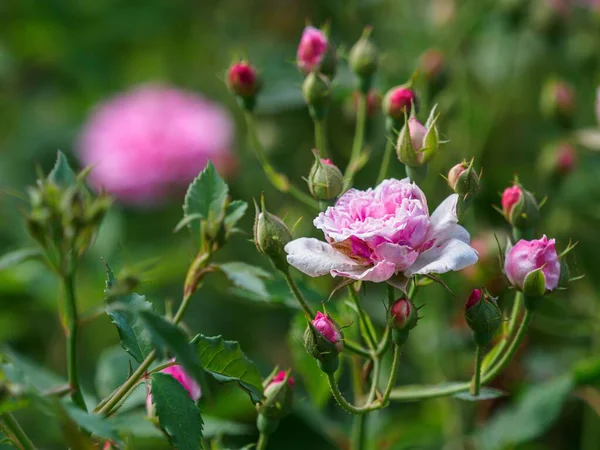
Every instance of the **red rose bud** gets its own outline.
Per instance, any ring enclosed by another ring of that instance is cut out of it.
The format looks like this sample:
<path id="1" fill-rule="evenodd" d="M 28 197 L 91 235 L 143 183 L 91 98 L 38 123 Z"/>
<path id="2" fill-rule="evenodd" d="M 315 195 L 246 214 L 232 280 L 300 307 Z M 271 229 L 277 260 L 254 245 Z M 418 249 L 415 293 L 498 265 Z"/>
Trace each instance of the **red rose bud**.
<path id="1" fill-rule="evenodd" d="M 568 174 L 573 170 L 576 165 L 577 161 L 577 154 L 575 149 L 571 144 L 566 143 L 560 145 L 557 150 L 556 155 L 556 165 L 557 171 L 561 174 Z"/>
<path id="2" fill-rule="evenodd" d="M 304 339 L 305 348 L 310 355 L 316 359 L 321 370 L 326 373 L 334 373 L 337 369 L 339 365 L 339 361 L 338 354 L 343 350 L 343 335 L 338 325 L 328 315 L 318 312 L 315 318 L 309 324 L 305 332 Z"/>
<path id="3" fill-rule="evenodd" d="M 417 309 L 408 299 L 400 298 L 394 303 L 390 309 L 390 316 L 391 324 L 393 328 L 392 333 L 392 337 L 396 345 L 402 346 L 408 337 L 410 330 L 414 328 L 417 324 L 418 318 Z"/>
<path id="4" fill-rule="evenodd" d="M 491 341 L 501 324 L 502 320 L 502 313 L 496 302 L 496 299 L 479 289 L 474 289 L 467 300 L 465 307 L 465 318 L 469 326 L 473 331 L 476 344 L 482 346 L 487 346 Z"/>
<path id="5" fill-rule="evenodd" d="M 316 159 L 309 173 L 308 182 L 310 193 L 318 200 L 328 200 L 336 197 L 343 191 L 343 175 L 339 169 L 328 159 L 320 159 L 316 154 Z"/>
<path id="6" fill-rule="evenodd" d="M 304 29 L 297 51 L 297 63 L 300 70 L 305 74 L 312 72 L 320 72 L 330 77 L 336 73 L 338 59 L 335 47 L 328 39 L 324 32 L 312 26 L 309 26 Z"/>
<path id="7" fill-rule="evenodd" d="M 522 186 L 516 184 L 513 186 L 505 189 L 502 195 L 501 205 L 503 214 L 508 223 L 515 228 L 523 230 L 533 228 L 536 224 L 539 218 L 539 206 L 535 198 L 532 193 L 522 188 Z"/>
<path id="8" fill-rule="evenodd" d="M 257 421 L 257 427 L 260 432 L 269 435 L 273 433 L 277 427 L 280 420 L 291 412 L 293 404 L 293 395 L 294 381 L 286 371 L 279 371 L 275 374 L 272 374 L 264 383 L 264 401 L 256 406 L 258 414 Z"/>
<path id="9" fill-rule="evenodd" d="M 556 120 L 562 124 L 569 126 L 575 109 L 575 94 L 571 85 L 561 80 L 549 80 L 543 88 L 541 98 L 541 110 L 545 117 Z"/>
<path id="10" fill-rule="evenodd" d="M 256 95 L 260 90 L 261 86 L 261 82 L 255 68 L 245 61 L 241 61 L 233 64 L 229 68 L 227 74 L 227 84 L 230 91 L 238 97 L 244 108 L 250 111 L 254 108 Z"/>
<path id="11" fill-rule="evenodd" d="M 449 171 L 447 179 L 449 187 L 464 200 L 473 198 L 477 193 L 479 191 L 480 177 L 475 171 L 471 164 L 470 164 L 465 161 L 456 165 Z"/>
<path id="12" fill-rule="evenodd" d="M 401 85 L 390 89 L 386 94 L 383 101 L 383 112 L 389 117 L 397 121 L 403 121 L 406 115 L 410 115 L 413 104 L 416 112 L 418 109 L 418 101 L 415 92 L 410 88 L 405 85 Z"/>

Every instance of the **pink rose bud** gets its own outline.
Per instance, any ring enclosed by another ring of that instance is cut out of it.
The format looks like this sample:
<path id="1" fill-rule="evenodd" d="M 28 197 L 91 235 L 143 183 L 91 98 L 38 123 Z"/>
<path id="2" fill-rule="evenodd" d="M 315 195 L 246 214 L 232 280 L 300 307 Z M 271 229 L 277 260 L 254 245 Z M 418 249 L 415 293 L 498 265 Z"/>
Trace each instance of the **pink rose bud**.
<path id="1" fill-rule="evenodd" d="M 270 378 L 266 380 L 264 391 L 265 400 L 256 406 L 258 414 L 257 425 L 259 432 L 264 433 L 271 434 L 277 426 L 281 418 L 287 415 L 291 412 L 293 405 L 293 397 L 294 379 L 288 375 L 286 371 L 281 370 Z M 284 384 L 286 379 L 288 381 Z"/>
<path id="2" fill-rule="evenodd" d="M 405 115 L 410 115 L 413 104 L 416 111 L 418 108 L 418 103 L 416 93 L 411 88 L 404 86 L 398 86 L 391 89 L 387 92 L 383 101 L 383 110 L 386 115 L 391 118 L 399 121 L 404 119 Z"/>
<path id="3" fill-rule="evenodd" d="M 574 112 L 576 106 L 574 89 L 571 85 L 564 81 L 560 80 L 550 80 L 543 87 L 541 98 L 541 106 L 542 112 L 547 118 L 554 119 L 565 124 L 569 124 Z"/>
<path id="4" fill-rule="evenodd" d="M 505 261 L 505 272 L 511 284 L 518 289 L 527 291 L 526 285 L 526 279 L 532 272 L 540 270 L 543 275 L 544 286 L 542 291 L 552 291 L 558 286 L 561 270 L 560 262 L 555 247 L 555 239 L 549 239 L 544 235 L 541 239 L 528 241 L 524 240 L 520 240 L 508 251 Z"/>
<path id="5" fill-rule="evenodd" d="M 338 326 L 330 319 L 330 317 L 324 314 L 319 311 L 316 315 L 315 319 L 313 319 L 312 324 L 328 341 L 335 345 L 339 352 L 343 347 L 343 337 Z"/>
<path id="6" fill-rule="evenodd" d="M 447 178 L 448 184 L 453 191 L 460 195 L 463 200 L 469 200 L 476 195 L 479 190 L 480 176 L 475 171 L 471 163 L 471 164 L 465 161 L 456 165 L 449 171 Z"/>
<path id="7" fill-rule="evenodd" d="M 297 62 L 298 66 L 302 72 L 307 73 L 314 71 L 318 69 L 326 54 L 328 46 L 328 40 L 325 34 L 320 30 L 311 26 L 309 26 L 304 29 L 297 51 Z"/>
<path id="8" fill-rule="evenodd" d="M 575 167 L 577 162 L 577 154 L 575 148 L 571 145 L 567 143 L 562 143 L 557 149 L 555 158 L 556 160 L 555 164 L 557 172 L 563 175 L 570 173 Z"/>
<path id="9" fill-rule="evenodd" d="M 445 64 L 445 60 L 444 56 L 442 52 L 436 49 L 430 49 L 422 54 L 420 61 L 420 66 L 421 72 L 429 82 L 433 82 L 440 78 L 444 70 Z"/>
<path id="10" fill-rule="evenodd" d="M 162 370 L 161 373 L 170 375 L 178 381 L 188 393 L 194 402 L 197 402 L 201 396 L 201 388 L 192 377 L 189 376 L 182 366 L 175 364 L 177 365 L 170 366 Z M 151 388 L 149 388 L 147 398 L 146 404 L 148 415 L 152 416 L 154 409 L 152 402 Z"/>
<path id="11" fill-rule="evenodd" d="M 501 324 L 502 320 L 502 314 L 500 309 L 497 304 L 496 299 L 491 297 L 486 293 L 479 289 L 473 289 L 465 305 L 465 318 L 469 326 L 473 331 L 475 340 L 478 345 L 485 346 L 490 343 Z"/>
<path id="12" fill-rule="evenodd" d="M 408 119 L 408 126 L 409 132 L 413 147 L 416 151 L 422 149 L 425 145 L 424 143 L 427 132 L 428 131 L 423 124 L 422 125 L 416 117 L 413 116 Z"/>
<path id="13" fill-rule="evenodd" d="M 465 309 L 469 309 L 477 304 L 481 300 L 482 296 L 482 291 L 479 289 L 473 289 L 473 290 L 468 299 L 465 305 Z"/>
<path id="14" fill-rule="evenodd" d="M 227 83 L 230 90 L 235 94 L 241 97 L 254 97 L 260 88 L 260 82 L 255 68 L 245 61 L 235 63 L 228 69 L 227 78 Z"/>
<path id="15" fill-rule="evenodd" d="M 282 370 L 281 370 L 277 372 L 277 373 L 272 379 L 267 388 L 276 386 L 280 384 L 285 380 L 286 376 L 286 371 Z M 295 383 L 294 378 L 290 376 L 287 381 L 288 385 L 290 388 L 294 388 Z"/>
<path id="16" fill-rule="evenodd" d="M 510 223 L 510 219 L 511 212 L 515 206 L 519 203 L 523 194 L 521 188 L 517 185 L 513 186 L 505 189 L 502 195 L 501 203 L 503 212 L 505 217 Z"/>
<path id="17" fill-rule="evenodd" d="M 410 300 L 404 298 L 400 298 L 394 303 L 390 309 L 390 315 L 393 327 L 392 334 L 392 339 L 396 345 L 403 345 L 408 337 L 410 330 L 414 328 L 417 324 L 418 319 L 417 310 Z"/>

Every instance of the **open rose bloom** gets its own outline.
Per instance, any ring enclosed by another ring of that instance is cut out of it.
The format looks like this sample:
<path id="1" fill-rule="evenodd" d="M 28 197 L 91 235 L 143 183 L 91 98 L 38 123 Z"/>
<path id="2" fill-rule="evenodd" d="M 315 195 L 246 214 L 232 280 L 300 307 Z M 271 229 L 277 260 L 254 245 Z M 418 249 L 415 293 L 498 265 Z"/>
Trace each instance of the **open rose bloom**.
<path id="1" fill-rule="evenodd" d="M 352 189 L 346 192 L 334 206 L 319 214 L 313 224 L 324 232 L 326 242 L 311 238 L 299 238 L 287 244 L 285 248 L 289 264 L 308 275 L 314 277 L 329 274 L 359 280 L 378 282 L 386 281 L 400 288 L 405 288 L 406 278 L 418 274 L 443 273 L 464 268 L 477 262 L 477 253 L 469 244 L 469 234 L 458 222 L 456 211 L 458 196 L 454 194 L 445 199 L 430 216 L 424 193 L 407 178 L 402 180 L 391 179 L 385 180 L 376 188 L 363 191 Z"/>

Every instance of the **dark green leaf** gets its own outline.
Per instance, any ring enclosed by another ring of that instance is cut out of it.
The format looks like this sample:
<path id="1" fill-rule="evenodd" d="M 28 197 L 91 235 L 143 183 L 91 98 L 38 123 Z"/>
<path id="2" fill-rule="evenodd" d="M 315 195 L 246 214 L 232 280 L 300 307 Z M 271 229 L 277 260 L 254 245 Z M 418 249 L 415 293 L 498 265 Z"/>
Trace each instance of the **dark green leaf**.
<path id="1" fill-rule="evenodd" d="M 106 270 L 107 274 L 105 295 L 106 307 L 106 311 L 112 322 L 116 325 L 121 341 L 122 347 L 137 361 L 141 363 L 152 350 L 152 344 L 149 332 L 141 322 L 139 316 L 140 311 L 152 311 L 152 304 L 145 300 L 144 296 L 133 293 L 119 293 L 118 283 L 107 263 Z"/>
<path id="2" fill-rule="evenodd" d="M 226 275 L 236 288 L 249 292 L 260 297 L 268 297 L 269 295 L 263 280 L 272 278 L 270 273 L 259 267 L 254 266 L 241 262 L 232 262 L 219 265 L 220 270 Z"/>
<path id="3" fill-rule="evenodd" d="M 203 423 L 199 408 L 193 401 L 188 393 L 176 379 L 169 375 L 161 373 L 152 373 L 151 379 L 152 400 L 161 426 L 170 437 L 173 445 L 179 450 L 195 450 L 203 448 L 201 444 Z"/>
<path id="4" fill-rule="evenodd" d="M 203 368 L 208 372 L 218 381 L 222 383 L 225 382 L 235 381 L 250 394 L 251 398 L 254 403 L 258 403 L 263 398 L 262 378 L 254 363 L 247 358 L 241 350 L 237 342 L 223 340 L 221 336 L 209 337 L 198 335 L 194 340 L 197 350 L 198 357 Z"/>
<path id="5" fill-rule="evenodd" d="M 66 380 L 58 375 L 46 369 L 35 362 L 8 349 L 2 351 L 11 363 L 0 365 L 0 370 L 10 382 L 28 388 L 32 388 L 37 391 L 41 392 L 50 390 L 65 384 Z"/>
<path id="6" fill-rule="evenodd" d="M 190 185 L 186 194 L 183 207 L 184 213 L 184 218 L 193 215 L 198 215 L 199 219 L 206 220 L 210 228 L 214 230 L 216 222 L 223 219 L 224 211 L 227 200 L 228 188 L 227 184 L 220 178 L 211 162 L 209 162 L 206 167 L 194 180 Z M 196 220 L 188 224 L 195 239 L 200 236 L 200 220 Z"/>
<path id="7" fill-rule="evenodd" d="M 67 187 L 73 185 L 76 181 L 76 176 L 67 159 L 65 155 L 61 151 L 57 151 L 57 157 L 56 162 L 52 170 L 48 175 L 48 180 L 61 187 Z"/>
<path id="8" fill-rule="evenodd" d="M 175 357 L 177 363 L 182 365 L 190 375 L 202 386 L 204 375 L 201 364 L 196 353 L 193 345 L 189 343 L 184 333 L 180 328 L 164 319 L 150 312 L 144 311 L 139 314 L 144 324 L 151 334 L 152 340 L 157 348 L 169 350 Z"/>
<path id="9" fill-rule="evenodd" d="M 11 252 L 5 254 L 0 257 L 0 271 L 8 269 L 16 266 L 28 260 L 32 259 L 36 259 L 41 257 L 41 250 L 34 248 L 30 248 L 26 249 L 22 249 Z"/>
<path id="10" fill-rule="evenodd" d="M 225 219 L 224 221 L 226 229 L 228 232 L 232 230 L 240 219 L 243 217 L 247 209 L 248 205 L 246 202 L 239 200 L 234 200 L 227 205 Z"/>
<path id="11" fill-rule="evenodd" d="M 563 406 L 573 388 L 574 384 L 571 376 L 563 376 L 533 387 L 523 394 L 514 405 L 509 406 L 493 417 L 478 435 L 482 449 L 489 450 L 499 450 L 529 441 L 543 434 L 558 417 Z"/>

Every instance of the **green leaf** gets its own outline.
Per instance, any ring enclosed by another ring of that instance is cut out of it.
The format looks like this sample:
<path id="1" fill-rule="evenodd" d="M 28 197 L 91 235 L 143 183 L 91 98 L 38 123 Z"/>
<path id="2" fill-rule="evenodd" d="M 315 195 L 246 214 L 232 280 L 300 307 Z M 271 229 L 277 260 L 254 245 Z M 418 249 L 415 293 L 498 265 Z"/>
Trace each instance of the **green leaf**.
<path id="1" fill-rule="evenodd" d="M 217 438 L 221 436 L 235 436 L 252 435 L 254 431 L 253 427 L 246 424 L 231 421 L 216 417 L 204 415 L 203 418 L 204 423 L 203 432 L 204 438 L 209 439 Z"/>
<path id="2" fill-rule="evenodd" d="M 225 213 L 225 217 L 224 222 L 227 232 L 229 232 L 234 228 L 237 223 L 244 215 L 247 209 L 248 205 L 246 202 L 239 200 L 234 200 L 228 204 Z"/>
<path id="3" fill-rule="evenodd" d="M 8 349 L 3 349 L 2 353 L 5 354 L 10 363 L 0 365 L 0 370 L 5 377 L 12 383 L 28 388 L 32 388 L 36 391 L 48 391 L 65 384 L 66 380 L 58 375 L 50 371 L 33 361 Z"/>
<path id="4" fill-rule="evenodd" d="M 214 230 L 218 222 L 223 219 L 224 211 L 226 205 L 228 192 L 228 187 L 222 178 L 220 178 L 211 162 L 209 162 L 204 170 L 193 180 L 188 189 L 185 198 L 183 207 L 184 213 L 184 218 L 193 215 L 198 215 L 198 219 L 206 220 L 209 229 Z M 187 223 L 195 239 L 200 237 L 200 220 L 198 220 Z"/>
<path id="5" fill-rule="evenodd" d="M 201 444 L 203 423 L 200 411 L 187 392 L 177 380 L 168 374 L 158 373 L 152 373 L 151 378 L 152 399 L 161 426 L 170 437 L 173 446 L 180 450 L 195 450 L 203 448 Z"/>
<path id="6" fill-rule="evenodd" d="M 117 288 L 118 283 L 113 273 L 107 263 L 105 263 L 107 273 L 105 295 L 106 307 L 106 311 L 112 322 L 116 325 L 120 338 L 122 347 L 137 361 L 141 363 L 153 349 L 150 333 L 141 321 L 139 315 L 141 311 L 152 311 L 152 304 L 145 300 L 144 296 L 134 293 L 127 293 L 121 294 Z"/>
<path id="7" fill-rule="evenodd" d="M 53 168 L 48 175 L 48 180 L 57 185 L 64 188 L 75 184 L 76 180 L 76 175 L 69 163 L 65 155 L 59 150 L 57 153 L 57 157 L 56 162 Z"/>
<path id="8" fill-rule="evenodd" d="M 205 370 L 221 383 L 235 381 L 245 390 L 249 393 L 251 398 L 254 403 L 260 402 L 263 397 L 262 378 L 255 364 L 244 355 L 237 342 L 223 340 L 221 336 L 209 337 L 198 335 L 194 339 L 199 360 Z"/>
<path id="9" fill-rule="evenodd" d="M 159 349 L 167 349 L 174 355 L 177 362 L 185 368 L 189 375 L 193 377 L 201 386 L 203 383 L 204 375 L 201 364 L 196 353 L 193 345 L 189 343 L 184 333 L 180 328 L 155 314 L 144 310 L 140 315 L 142 321 L 150 333 L 155 346 Z"/>
<path id="10" fill-rule="evenodd" d="M 272 278 L 271 274 L 260 267 L 254 266 L 241 262 L 231 262 L 218 265 L 219 268 L 233 284 L 237 288 L 250 292 L 252 294 L 262 297 L 268 297 L 269 295 L 263 280 Z"/>
<path id="11" fill-rule="evenodd" d="M 28 248 L 26 249 L 22 249 L 10 252 L 5 254 L 0 257 L 0 271 L 8 269 L 16 266 L 28 260 L 40 258 L 42 254 L 40 250 L 36 248 Z"/>
<path id="12" fill-rule="evenodd" d="M 572 376 L 562 376 L 531 388 L 520 397 L 517 402 L 501 411 L 490 420 L 485 428 L 477 434 L 483 450 L 498 450 L 517 445 L 531 440 L 543 434 L 558 417 L 563 406 L 574 386 Z"/>
<path id="13" fill-rule="evenodd" d="M 489 400 L 504 396 L 506 395 L 506 393 L 498 389 L 486 387 L 481 387 L 480 390 L 479 395 L 475 396 L 468 392 L 461 392 L 453 395 L 454 397 L 462 400 L 475 402 Z"/>
<path id="14" fill-rule="evenodd" d="M 73 405 L 66 406 L 66 411 L 70 418 L 78 424 L 82 428 L 88 431 L 94 435 L 105 439 L 109 439 L 116 442 L 119 442 L 119 436 L 112 423 L 101 415 L 86 412 Z"/>

